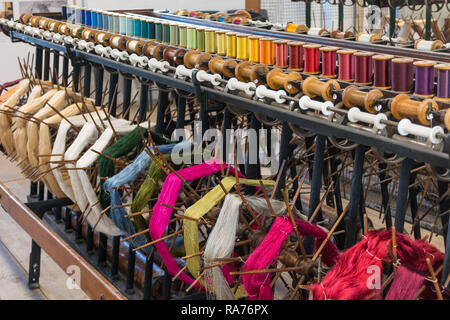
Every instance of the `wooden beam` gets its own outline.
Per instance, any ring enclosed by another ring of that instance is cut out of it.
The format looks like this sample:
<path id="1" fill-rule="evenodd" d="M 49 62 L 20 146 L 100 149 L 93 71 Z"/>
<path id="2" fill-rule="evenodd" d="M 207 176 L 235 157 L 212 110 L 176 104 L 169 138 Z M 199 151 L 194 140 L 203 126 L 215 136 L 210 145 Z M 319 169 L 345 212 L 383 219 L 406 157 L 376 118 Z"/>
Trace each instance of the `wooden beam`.
<path id="1" fill-rule="evenodd" d="M 247 11 L 260 12 L 261 8 L 261 0 L 245 0 L 245 8 Z"/>

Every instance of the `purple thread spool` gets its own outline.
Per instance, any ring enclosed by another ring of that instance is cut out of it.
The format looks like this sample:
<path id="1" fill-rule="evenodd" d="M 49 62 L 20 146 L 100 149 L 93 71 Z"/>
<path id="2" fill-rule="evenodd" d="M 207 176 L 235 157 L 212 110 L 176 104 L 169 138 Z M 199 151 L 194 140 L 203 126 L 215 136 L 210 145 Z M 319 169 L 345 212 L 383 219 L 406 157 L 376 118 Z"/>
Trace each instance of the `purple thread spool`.
<path id="1" fill-rule="evenodd" d="M 450 64 L 439 64 L 434 67 L 437 71 L 437 86 L 436 95 L 435 99 L 439 101 L 444 101 L 449 102 L 450 100 Z"/>
<path id="2" fill-rule="evenodd" d="M 392 59 L 391 72 L 391 78 L 392 90 L 401 93 L 411 93 L 414 87 L 414 83 L 413 74 L 414 76 L 413 67 L 413 59 L 409 58 L 396 58 Z"/>
<path id="3" fill-rule="evenodd" d="M 414 65 L 416 69 L 415 74 L 415 88 L 414 95 L 424 97 L 434 97 L 434 65 L 437 63 L 430 61 L 415 61 Z"/>

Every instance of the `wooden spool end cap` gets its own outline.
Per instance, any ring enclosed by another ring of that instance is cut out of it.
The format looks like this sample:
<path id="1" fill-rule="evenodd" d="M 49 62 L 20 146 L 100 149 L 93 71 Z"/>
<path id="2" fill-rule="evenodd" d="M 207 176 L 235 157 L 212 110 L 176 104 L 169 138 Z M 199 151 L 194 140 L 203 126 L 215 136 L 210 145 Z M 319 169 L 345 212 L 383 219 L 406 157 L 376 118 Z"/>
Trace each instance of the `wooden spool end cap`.
<path id="1" fill-rule="evenodd" d="M 168 46 L 165 44 L 160 44 L 156 45 L 153 51 L 153 58 L 158 59 L 156 60 L 161 60 L 163 59 L 163 55 L 164 49 Z"/>
<path id="2" fill-rule="evenodd" d="M 238 80 L 242 82 L 247 82 L 251 81 L 249 77 L 248 79 L 247 76 L 241 71 L 244 69 L 248 68 L 252 68 L 252 63 L 249 61 L 242 61 L 236 65 L 235 71 L 235 75 Z"/>
<path id="3" fill-rule="evenodd" d="M 253 82 L 257 85 L 261 85 L 266 83 L 266 75 L 268 74 L 269 70 L 268 66 L 265 64 L 256 64 L 252 69 L 250 75 L 250 80 Z"/>

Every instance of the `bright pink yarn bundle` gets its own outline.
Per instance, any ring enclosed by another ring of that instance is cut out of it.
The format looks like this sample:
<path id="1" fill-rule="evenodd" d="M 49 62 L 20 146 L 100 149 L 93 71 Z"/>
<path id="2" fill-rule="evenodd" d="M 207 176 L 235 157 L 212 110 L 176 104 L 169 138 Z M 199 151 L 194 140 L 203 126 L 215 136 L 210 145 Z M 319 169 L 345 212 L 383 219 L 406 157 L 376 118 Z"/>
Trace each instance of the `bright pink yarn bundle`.
<path id="1" fill-rule="evenodd" d="M 416 297 L 425 280 L 424 275 L 417 273 L 402 265 L 397 268 L 396 274 L 387 294 L 386 295 L 385 300 L 416 300 Z"/>
<path id="2" fill-rule="evenodd" d="M 392 233 L 389 229 L 381 231 L 371 231 L 358 243 L 342 254 L 339 260 L 336 264 L 327 274 L 324 278 L 321 283 L 317 283 L 310 286 L 313 299 L 318 300 L 328 299 L 343 300 L 381 299 L 381 289 L 372 289 L 367 283 L 373 279 L 374 271 L 378 266 L 381 278 L 382 274 L 382 260 L 390 261 L 386 242 L 392 246 Z M 419 272 L 427 273 L 427 269 L 426 258 L 430 258 L 431 263 L 435 269 L 442 263 L 444 256 L 441 252 L 431 245 L 422 240 L 412 240 L 406 235 L 397 232 L 397 255 L 401 264 Z"/>
<path id="3" fill-rule="evenodd" d="M 151 237 L 155 240 L 162 237 L 167 227 L 173 211 L 173 209 L 160 204 L 166 204 L 174 207 L 176 203 L 182 183 L 175 173 L 170 173 L 167 177 L 164 183 L 159 196 L 157 202 L 153 208 L 153 213 L 150 219 L 149 226 L 149 232 Z M 227 164 L 222 164 L 216 159 L 212 159 L 203 163 L 187 168 L 182 169 L 177 172 L 182 179 L 186 181 L 192 181 L 200 178 L 209 176 L 227 168 Z M 175 276 L 180 270 L 178 264 L 171 254 L 168 247 L 164 241 L 158 241 L 155 246 L 170 274 Z M 186 274 L 184 272 L 177 278 L 190 285 L 195 281 Z M 198 281 L 194 286 L 197 290 L 201 287 Z M 230 171 L 234 175 L 234 170 L 231 166 Z"/>
<path id="4" fill-rule="evenodd" d="M 281 250 L 281 246 L 293 229 L 292 224 L 286 217 L 277 217 L 269 231 L 258 247 L 254 250 L 245 263 L 243 270 L 246 271 L 264 269 L 273 263 L 277 258 Z M 270 273 L 256 273 L 254 274 L 244 274 L 242 278 L 246 290 L 249 295 L 249 300 L 273 300 L 273 294 L 270 283 L 271 281 Z"/>

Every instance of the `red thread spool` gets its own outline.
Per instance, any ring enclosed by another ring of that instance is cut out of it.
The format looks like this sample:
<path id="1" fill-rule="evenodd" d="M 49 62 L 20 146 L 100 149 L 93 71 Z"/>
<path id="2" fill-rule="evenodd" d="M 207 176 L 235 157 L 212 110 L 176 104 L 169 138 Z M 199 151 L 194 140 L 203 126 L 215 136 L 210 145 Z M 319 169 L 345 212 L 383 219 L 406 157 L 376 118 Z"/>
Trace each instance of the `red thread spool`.
<path id="1" fill-rule="evenodd" d="M 319 49 L 322 45 L 314 44 L 308 44 L 303 46 L 304 50 L 304 72 L 308 74 L 320 74 L 320 54 Z"/>
<path id="2" fill-rule="evenodd" d="M 336 58 L 336 52 L 340 49 L 336 47 L 323 47 L 319 49 L 321 51 L 322 55 L 322 71 L 321 76 L 331 78 L 335 78 L 337 77 Z"/>
<path id="3" fill-rule="evenodd" d="M 396 58 L 392 60 L 391 77 L 392 90 L 397 92 L 404 93 L 409 93 L 413 91 L 414 85 L 414 81 L 413 58 Z"/>
<path id="4" fill-rule="evenodd" d="M 354 56 L 353 56 L 356 51 L 357 50 L 351 50 L 343 49 L 337 51 L 338 59 L 338 80 L 350 82 L 354 82 Z"/>
<path id="5" fill-rule="evenodd" d="M 288 64 L 288 41 L 284 40 L 277 40 L 273 42 L 275 46 L 275 66 L 278 67 L 283 68 L 287 68 Z"/>
<path id="6" fill-rule="evenodd" d="M 303 48 L 304 42 L 288 42 L 289 58 L 289 64 L 288 68 L 289 70 L 298 71 L 303 71 Z"/>
<path id="7" fill-rule="evenodd" d="M 373 69 L 372 62 L 372 56 L 375 54 L 368 52 L 354 52 L 355 72 L 355 83 L 363 85 L 368 85 L 372 84 Z"/>
<path id="8" fill-rule="evenodd" d="M 373 86 L 377 88 L 384 89 L 391 89 L 391 71 L 392 59 L 395 57 L 391 55 L 375 55 L 373 57 L 374 73 Z"/>

